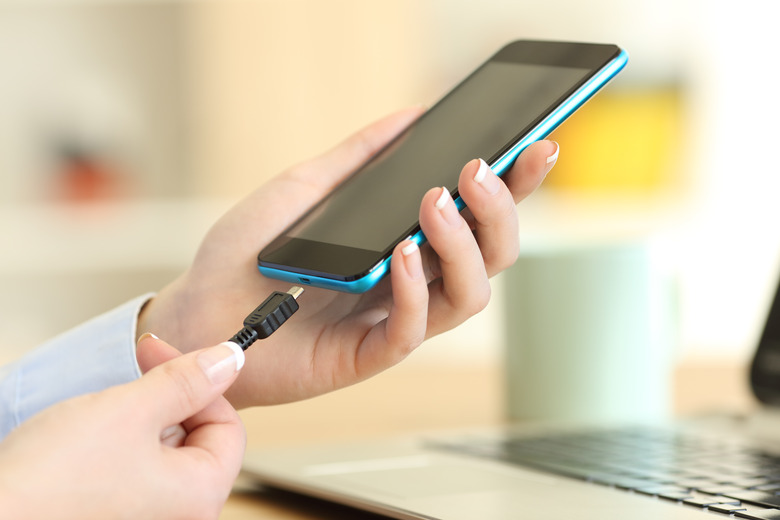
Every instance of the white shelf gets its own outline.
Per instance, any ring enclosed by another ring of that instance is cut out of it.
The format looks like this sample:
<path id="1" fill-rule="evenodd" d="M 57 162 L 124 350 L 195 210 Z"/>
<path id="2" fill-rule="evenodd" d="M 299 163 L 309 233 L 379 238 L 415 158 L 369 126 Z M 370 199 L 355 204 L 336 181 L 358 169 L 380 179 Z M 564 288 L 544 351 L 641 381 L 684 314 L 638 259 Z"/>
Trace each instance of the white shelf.
<path id="1" fill-rule="evenodd" d="M 170 199 L 101 203 L 82 205 L 10 206 L 0 207 L 0 238 L 4 245 L 0 261 L 0 275 L 18 276 L 28 274 L 77 273 L 95 271 L 139 270 L 158 268 L 181 268 L 189 265 L 200 242 L 209 228 L 230 205 L 227 201 L 203 199 L 196 200 Z"/>

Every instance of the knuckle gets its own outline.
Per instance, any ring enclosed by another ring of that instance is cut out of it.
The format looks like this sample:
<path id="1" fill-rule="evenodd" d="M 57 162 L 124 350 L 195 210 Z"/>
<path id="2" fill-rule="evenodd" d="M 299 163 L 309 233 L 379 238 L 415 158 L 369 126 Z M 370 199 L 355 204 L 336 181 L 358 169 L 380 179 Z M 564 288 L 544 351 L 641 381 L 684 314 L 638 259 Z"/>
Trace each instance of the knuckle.
<path id="1" fill-rule="evenodd" d="M 416 336 L 408 339 L 406 342 L 402 343 L 398 349 L 399 361 L 403 360 L 411 354 L 416 348 L 420 346 L 424 339 L 424 334 L 418 337 Z"/>
<path id="2" fill-rule="evenodd" d="M 512 247 L 508 246 L 504 248 L 503 254 L 501 259 L 498 263 L 498 269 L 502 271 L 514 265 L 519 257 L 520 251 L 519 243 L 515 242 Z"/>
<path id="3" fill-rule="evenodd" d="M 484 264 L 489 275 L 492 276 L 514 265 L 519 257 L 520 251 L 519 244 L 515 243 L 511 245 L 503 242 L 500 247 L 495 249 L 486 247 L 482 248 Z"/>
<path id="4" fill-rule="evenodd" d="M 489 283 L 485 282 L 478 288 L 469 293 L 467 297 L 461 299 L 457 302 L 452 303 L 453 314 L 460 316 L 459 322 L 462 322 L 471 317 L 477 314 L 486 308 L 491 298 L 491 288 Z"/>
<path id="5" fill-rule="evenodd" d="M 482 287 L 477 293 L 472 300 L 472 304 L 471 313 L 472 316 L 480 312 L 486 308 L 490 300 L 492 291 L 489 283 L 484 283 Z"/>
<path id="6" fill-rule="evenodd" d="M 396 337 L 389 337 L 388 339 L 390 344 L 393 345 L 392 352 L 392 356 L 391 364 L 394 365 L 407 358 L 415 349 L 421 345 L 425 338 L 425 329 L 411 333 L 407 332 L 403 334 L 396 335 Z"/>

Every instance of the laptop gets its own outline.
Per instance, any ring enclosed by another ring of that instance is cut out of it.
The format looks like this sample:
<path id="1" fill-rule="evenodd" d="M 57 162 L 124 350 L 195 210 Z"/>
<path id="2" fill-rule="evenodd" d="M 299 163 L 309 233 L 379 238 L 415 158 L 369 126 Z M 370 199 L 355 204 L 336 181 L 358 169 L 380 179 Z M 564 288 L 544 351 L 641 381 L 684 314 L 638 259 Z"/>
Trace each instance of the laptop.
<path id="1" fill-rule="evenodd" d="M 247 452 L 242 472 L 262 485 L 320 498 L 401 520 L 569 519 L 695 520 L 717 515 L 748 519 L 780 520 L 780 399 L 780 289 L 778 285 L 750 370 L 751 389 L 762 404 L 761 411 L 748 418 L 719 417 L 662 424 L 592 427 L 521 425 L 464 432 L 440 433 L 393 439 L 369 440 L 359 443 L 302 446 L 283 450 Z"/>

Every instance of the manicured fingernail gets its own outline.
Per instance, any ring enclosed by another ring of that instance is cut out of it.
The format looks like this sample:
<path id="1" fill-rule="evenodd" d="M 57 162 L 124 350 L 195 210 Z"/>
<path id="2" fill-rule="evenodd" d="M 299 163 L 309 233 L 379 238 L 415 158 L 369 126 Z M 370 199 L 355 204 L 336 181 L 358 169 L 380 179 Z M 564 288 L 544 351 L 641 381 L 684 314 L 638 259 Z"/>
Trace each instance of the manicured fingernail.
<path id="1" fill-rule="evenodd" d="M 419 246 L 414 242 L 410 242 L 410 243 L 403 247 L 402 249 L 402 253 L 405 257 L 410 255 L 419 249 Z"/>
<path id="2" fill-rule="evenodd" d="M 477 172 L 474 177 L 474 181 L 485 189 L 490 194 L 494 194 L 498 192 L 500 188 L 500 184 L 498 179 L 487 164 L 483 159 L 479 159 L 479 166 Z"/>
<path id="3" fill-rule="evenodd" d="M 245 355 L 240 346 L 232 342 L 225 342 L 216 346 L 203 350 L 197 357 L 197 361 L 201 368 L 212 383 L 217 384 L 222 382 L 230 378 L 243 367 L 245 360 Z"/>
<path id="4" fill-rule="evenodd" d="M 446 223 L 454 228 L 465 223 L 449 191 L 446 187 L 442 187 L 440 195 L 436 201 L 435 206 Z"/>
<path id="5" fill-rule="evenodd" d="M 146 332 L 139 337 L 138 342 L 148 338 L 152 338 L 158 340 L 160 339 L 154 334 L 149 332 Z"/>
<path id="6" fill-rule="evenodd" d="M 442 186 L 442 191 L 439 197 L 435 203 L 435 207 L 440 210 L 444 208 L 451 197 L 448 189 Z"/>
<path id="7" fill-rule="evenodd" d="M 546 162 L 548 165 L 552 165 L 557 161 L 559 154 L 559 150 L 560 148 L 557 142 L 553 141 L 556 147 L 555 152 L 551 155 L 547 157 Z"/>
<path id="8" fill-rule="evenodd" d="M 404 261 L 407 272 L 412 279 L 417 279 L 423 275 L 422 265 L 415 252 L 419 251 L 419 246 L 415 242 L 411 242 L 404 246 L 401 251 L 404 258 Z"/>
<path id="9" fill-rule="evenodd" d="M 481 159 L 479 159 L 479 166 L 477 171 L 474 177 L 475 182 L 479 183 L 483 182 L 486 176 L 487 172 L 487 164 Z"/>

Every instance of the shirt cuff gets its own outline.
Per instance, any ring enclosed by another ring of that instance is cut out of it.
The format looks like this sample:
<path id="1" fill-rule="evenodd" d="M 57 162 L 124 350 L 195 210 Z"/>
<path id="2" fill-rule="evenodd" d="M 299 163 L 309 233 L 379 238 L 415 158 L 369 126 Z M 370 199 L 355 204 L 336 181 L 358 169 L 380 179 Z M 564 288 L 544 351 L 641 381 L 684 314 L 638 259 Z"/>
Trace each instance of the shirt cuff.
<path id="1" fill-rule="evenodd" d="M 78 395 L 99 391 L 111 386 L 135 380 L 141 375 L 135 352 L 135 343 L 137 320 L 141 308 L 152 298 L 153 294 L 145 294 L 50 340 L 9 366 L 0 369 L 0 440 L 14 428 L 38 412 L 53 404 Z"/>

